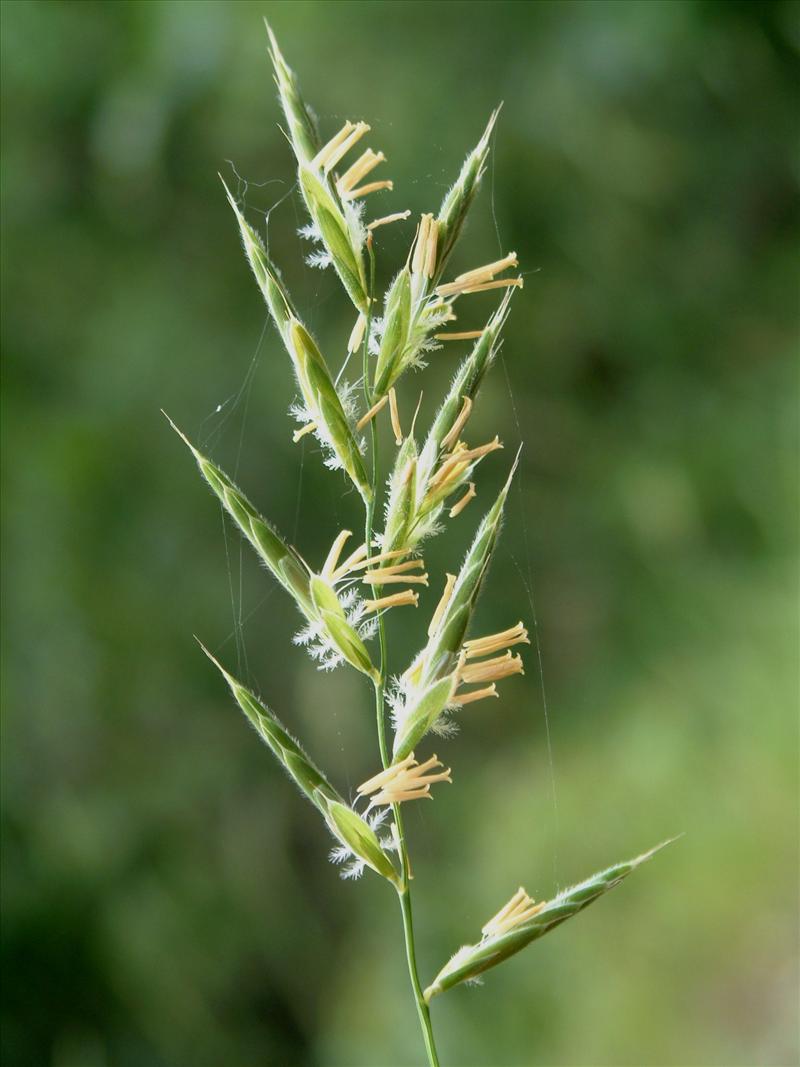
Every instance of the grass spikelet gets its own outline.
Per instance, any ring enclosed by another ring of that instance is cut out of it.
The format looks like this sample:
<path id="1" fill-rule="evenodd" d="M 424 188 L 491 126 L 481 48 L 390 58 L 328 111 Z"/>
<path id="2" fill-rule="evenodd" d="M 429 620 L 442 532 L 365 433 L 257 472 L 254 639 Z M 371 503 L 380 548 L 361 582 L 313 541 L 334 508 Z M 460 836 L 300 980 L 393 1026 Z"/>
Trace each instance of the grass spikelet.
<path id="1" fill-rule="evenodd" d="M 435 996 L 463 982 L 473 981 L 486 971 L 504 961 L 581 911 L 619 884 L 632 872 L 669 844 L 671 840 L 663 843 L 631 860 L 622 862 L 595 874 L 578 884 L 562 891 L 546 903 L 528 908 L 517 917 L 509 922 L 497 924 L 495 928 L 487 924 L 483 938 L 476 944 L 462 947 L 442 969 L 425 991 L 424 996 L 427 1003 Z"/>

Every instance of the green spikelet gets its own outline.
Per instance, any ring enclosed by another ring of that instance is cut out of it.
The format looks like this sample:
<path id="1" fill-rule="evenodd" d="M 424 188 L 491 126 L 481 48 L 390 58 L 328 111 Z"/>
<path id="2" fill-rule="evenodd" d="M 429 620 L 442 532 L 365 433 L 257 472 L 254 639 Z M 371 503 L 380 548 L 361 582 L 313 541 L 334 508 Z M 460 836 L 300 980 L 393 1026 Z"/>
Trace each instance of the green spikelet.
<path id="1" fill-rule="evenodd" d="M 351 809 L 307 755 L 300 744 L 286 730 L 272 711 L 265 706 L 256 696 L 224 668 L 202 643 L 198 642 L 205 653 L 223 675 L 241 709 L 293 781 L 322 814 L 328 827 L 337 839 L 376 872 L 397 886 L 398 877 L 391 859 L 383 850 L 374 831 L 358 814 Z"/>
<path id="2" fill-rule="evenodd" d="M 449 602 L 418 661 L 418 667 L 422 681 L 428 683 L 448 673 L 455 665 L 457 654 L 462 644 L 483 582 L 486 575 L 499 532 L 505 503 L 516 466 L 516 460 L 509 477 L 492 506 L 481 521 L 472 544 L 461 567 Z"/>
<path id="3" fill-rule="evenodd" d="M 297 552 L 285 542 L 272 525 L 262 517 L 241 491 L 223 472 L 192 444 L 186 436 L 165 413 L 167 420 L 195 457 L 201 474 L 220 500 L 241 531 L 274 576 L 293 598 L 304 615 L 313 620 L 315 615 L 311 594 L 309 570 Z"/>
<path id="4" fill-rule="evenodd" d="M 382 544 L 383 551 L 390 551 L 408 546 L 409 540 L 413 540 L 410 533 L 414 521 L 417 490 L 417 457 L 416 446 L 413 438 L 410 434 L 405 440 L 398 452 L 390 480 L 389 496 L 386 511 L 386 521 Z"/>
<path id="5" fill-rule="evenodd" d="M 487 572 L 500 527 L 505 502 L 516 465 L 516 461 L 508 480 L 482 521 L 457 577 L 450 599 L 436 626 L 431 630 L 428 642 L 402 677 L 406 707 L 397 724 L 393 747 L 393 762 L 398 762 L 409 754 L 446 709 L 455 692 L 458 657 L 484 578 Z"/>
<path id="6" fill-rule="evenodd" d="M 477 944 L 462 947 L 442 969 L 424 993 L 425 1002 L 429 1003 L 433 997 L 460 983 L 474 980 L 487 970 L 502 962 L 582 910 L 601 896 L 618 885 L 634 870 L 672 842 L 668 841 L 635 858 L 615 865 L 560 893 L 528 920 L 500 935 L 485 937 Z"/>
<path id="7" fill-rule="evenodd" d="M 443 200 L 438 214 L 439 236 L 436 276 L 440 276 L 453 249 L 461 233 L 467 214 L 476 194 L 484 172 L 489 149 L 490 137 L 499 113 L 499 107 L 492 114 L 485 130 L 478 143 L 464 161 L 458 178 Z"/>
<path id="8" fill-rule="evenodd" d="M 384 395 L 403 370 L 403 354 L 408 344 L 412 328 L 412 283 L 410 270 L 407 265 L 397 275 L 392 283 L 387 295 L 384 316 L 385 325 L 376 364 L 374 393 L 377 398 Z"/>
<path id="9" fill-rule="evenodd" d="M 297 160 L 311 160 L 319 148 L 319 138 L 315 122 L 312 114 L 302 98 L 296 76 L 284 59 L 270 25 L 264 20 L 270 42 L 269 53 L 273 66 L 276 85 L 288 128 L 288 132 Z"/>
<path id="10" fill-rule="evenodd" d="M 326 362 L 312 336 L 299 320 L 290 297 L 267 253 L 259 236 L 246 221 L 226 185 L 227 196 L 236 216 L 247 257 L 273 319 L 291 359 L 295 376 L 307 409 L 316 426 L 317 435 L 333 452 L 341 466 L 354 483 L 365 502 L 369 502 L 372 492 L 360 451 Z"/>
<path id="11" fill-rule="evenodd" d="M 368 290 L 363 257 L 361 252 L 362 236 L 357 230 L 355 219 L 348 220 L 331 192 L 327 183 L 312 166 L 301 163 L 298 174 L 300 187 L 309 213 L 317 228 L 335 269 L 353 303 L 360 313 L 366 314 L 369 305 Z"/>
<path id="12" fill-rule="evenodd" d="M 441 447 L 441 443 L 453 427 L 465 397 L 474 400 L 485 375 L 493 363 L 500 347 L 500 334 L 507 318 L 514 289 L 509 289 L 498 308 L 492 315 L 468 356 L 461 363 L 454 377 L 447 394 L 434 419 L 422 450 L 421 463 L 424 469 L 430 472 Z"/>

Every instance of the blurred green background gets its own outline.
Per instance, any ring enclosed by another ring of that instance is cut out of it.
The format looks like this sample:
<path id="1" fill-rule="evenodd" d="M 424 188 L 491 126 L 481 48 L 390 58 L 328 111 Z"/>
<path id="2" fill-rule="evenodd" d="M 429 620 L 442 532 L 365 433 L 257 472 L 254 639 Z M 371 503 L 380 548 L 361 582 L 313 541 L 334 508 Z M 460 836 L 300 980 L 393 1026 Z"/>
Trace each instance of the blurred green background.
<path id="1" fill-rule="evenodd" d="M 427 979 L 522 882 L 536 898 L 682 830 L 687 835 L 608 899 L 488 976 L 483 989 L 457 989 L 433 1006 L 443 1061 L 450 1065 L 782 1065 L 797 1064 L 797 476 L 798 6 L 772 3 L 14 3 L 2 4 L 4 413 L 3 1063 L 11 1067 L 248 1067 L 255 1064 L 394 1066 L 421 1062 L 393 894 L 374 876 L 346 885 L 327 862 L 328 834 L 254 738 L 191 637 L 195 632 L 253 683 L 346 793 L 376 768 L 370 691 L 348 672 L 322 676 L 291 642 L 297 615 L 230 530 L 159 410 L 163 406 L 315 561 L 341 526 L 360 522 L 358 503 L 341 478 L 323 472 L 313 444 L 292 445 L 286 409 L 293 395 L 287 363 L 246 266 L 216 171 L 233 182 L 271 249 L 334 363 L 353 321 L 332 277 L 305 267 L 294 232 L 302 217 L 266 55 L 262 16 L 268 15 L 328 136 L 348 117 L 369 119 L 396 186 L 372 210 L 434 210 L 498 100 L 505 100 L 490 170 L 454 264 L 463 271 L 514 247 L 528 275 L 473 421 L 476 440 L 500 432 L 508 449 L 480 467 L 481 501 L 498 488 L 518 440 L 525 439 L 521 474 L 476 627 L 483 632 L 532 616 L 526 586 L 536 597 L 543 677 L 531 648 L 526 677 L 504 683 L 502 700 L 469 708 L 461 735 L 441 746 L 457 783 L 409 814 L 421 972 Z M 454 345 L 400 391 L 406 414 L 423 383 L 425 420 L 459 358 Z M 434 576 L 460 558 L 480 513 L 477 503 L 426 554 Z M 418 643 L 440 579 L 419 612 L 391 620 L 397 670 Z M 411 230 L 396 227 L 379 241 L 383 281 L 405 254 Z"/>

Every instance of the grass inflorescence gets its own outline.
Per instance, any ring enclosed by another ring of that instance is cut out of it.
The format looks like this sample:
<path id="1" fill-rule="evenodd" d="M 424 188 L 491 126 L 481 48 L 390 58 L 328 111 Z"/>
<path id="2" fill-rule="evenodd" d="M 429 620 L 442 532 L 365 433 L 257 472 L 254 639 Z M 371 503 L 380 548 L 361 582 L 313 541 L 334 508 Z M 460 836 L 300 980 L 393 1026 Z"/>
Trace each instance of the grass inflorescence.
<path id="1" fill-rule="evenodd" d="M 265 519 L 232 480 L 173 425 L 192 453 L 202 475 L 230 517 L 299 610 L 303 622 L 296 643 L 306 646 L 320 668 L 353 667 L 374 686 L 378 751 L 374 773 L 359 786 L 354 803 L 348 803 L 271 710 L 207 651 L 251 725 L 306 798 L 318 809 L 334 839 L 331 857 L 349 878 L 369 869 L 392 885 L 400 900 L 410 980 L 429 1064 L 439 1064 L 430 1011 L 430 1000 L 459 984 L 472 981 L 585 908 L 626 877 L 657 850 L 602 871 L 545 902 L 535 903 L 521 887 L 483 927 L 481 939 L 458 950 L 424 990 L 418 973 L 411 903 L 411 872 L 402 805 L 431 797 L 459 777 L 430 750 L 432 733 L 445 739 L 456 727 L 464 705 L 495 698 L 524 671 L 524 648 L 529 642 L 525 621 L 509 618 L 507 628 L 494 634 L 471 635 L 475 603 L 486 582 L 518 456 L 501 491 L 480 519 L 465 558 L 442 577 L 429 575 L 423 557 L 424 544 L 461 517 L 477 494 L 478 466 L 503 456 L 502 440 L 469 441 L 470 416 L 498 353 L 513 294 L 524 284 L 515 252 L 447 279 L 447 267 L 481 183 L 498 114 L 495 109 L 440 205 L 419 217 L 406 256 L 383 295 L 375 292 L 375 230 L 407 221 L 408 210 L 368 210 L 371 196 L 392 193 L 393 181 L 382 176 L 383 152 L 362 147 L 370 127 L 365 120 L 348 121 L 324 140 L 272 32 L 268 28 L 270 53 L 287 136 L 295 155 L 299 189 L 310 219 L 300 234 L 315 243 L 310 262 L 334 270 L 357 317 L 346 346 L 348 353 L 362 352 L 362 408 L 336 380 L 318 343 L 305 324 L 261 238 L 226 187 L 244 251 L 290 363 L 299 394 L 291 410 L 299 424 L 293 439 L 315 434 L 327 464 L 356 487 L 364 505 L 364 539 L 347 530 L 331 531 L 331 546 L 324 560 L 312 564 Z M 429 428 L 417 437 L 416 418 L 403 422 L 396 387 L 405 375 L 423 368 L 431 351 L 467 345 Z M 424 619 L 418 652 L 397 680 L 387 678 L 386 614 L 419 605 L 419 590 L 432 584 L 443 589 L 432 613 Z M 481 329 L 453 329 L 461 303 L 480 292 L 498 293 L 496 306 Z M 389 417 L 395 441 L 394 456 L 381 473 L 375 420 Z M 389 475 L 384 501 L 379 489 Z"/>

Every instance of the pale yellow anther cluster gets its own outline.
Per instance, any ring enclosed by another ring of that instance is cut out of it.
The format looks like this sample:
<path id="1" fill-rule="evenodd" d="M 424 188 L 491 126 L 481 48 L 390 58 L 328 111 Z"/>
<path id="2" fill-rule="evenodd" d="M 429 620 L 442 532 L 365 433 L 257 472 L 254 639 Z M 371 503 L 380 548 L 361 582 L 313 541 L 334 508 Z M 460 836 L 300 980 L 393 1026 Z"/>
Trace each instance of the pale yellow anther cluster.
<path id="1" fill-rule="evenodd" d="M 312 161 L 312 166 L 323 170 L 325 174 L 329 173 L 366 132 L 370 131 L 370 126 L 365 122 L 352 123 L 348 120 L 344 125 L 319 151 Z"/>
<path id="2" fill-rule="evenodd" d="M 356 187 L 368 174 L 386 158 L 383 153 L 367 149 L 335 182 L 336 189 L 343 201 L 349 201 L 383 189 L 393 189 L 393 183 L 389 180 L 372 182 Z M 312 161 L 312 166 L 316 167 L 328 175 L 371 127 L 365 122 L 352 123 L 348 120 L 334 137 L 319 151 Z"/>
<path id="3" fill-rule="evenodd" d="M 445 495 L 457 487 L 461 478 L 472 464 L 487 454 L 504 447 L 496 435 L 492 441 L 471 449 L 462 441 L 457 441 L 453 449 L 445 458 L 428 483 L 428 496 Z M 454 437 L 453 430 L 462 428 L 471 411 L 471 403 L 463 407 L 456 424 L 447 436 L 446 440 L 452 441 Z M 472 497 L 468 496 L 464 502 L 464 507 Z"/>
<path id="4" fill-rule="evenodd" d="M 436 754 L 422 764 L 418 763 L 413 752 L 404 759 L 382 771 L 360 785 L 357 790 L 360 795 L 365 796 L 371 795 L 370 807 L 400 803 L 407 801 L 431 797 L 430 790 L 431 785 L 438 782 L 452 782 L 450 768 L 437 772 L 437 768 L 443 767 Z"/>
<path id="5" fill-rule="evenodd" d="M 514 674 L 525 674 L 521 656 L 512 654 L 508 649 L 505 654 L 472 664 L 464 663 L 459 669 L 459 680 L 465 684 L 473 684 L 496 681 Z"/>
<path id="6" fill-rule="evenodd" d="M 507 630 L 481 638 L 466 641 L 463 646 L 456 671 L 457 685 L 478 685 L 482 688 L 456 692 L 453 702 L 456 706 L 463 706 L 481 699 L 498 696 L 496 682 L 515 674 L 525 674 L 521 656 L 510 652 L 511 646 L 521 643 L 530 643 L 527 631 L 521 621 Z M 448 577 L 445 595 L 449 598 L 452 588 Z M 445 608 L 440 604 L 442 613 Z M 487 660 L 480 657 L 490 656 Z M 501 655 L 492 655 L 500 651 Z"/>
<path id="7" fill-rule="evenodd" d="M 413 559 L 403 563 L 390 564 L 389 566 L 366 571 L 363 581 L 368 583 L 380 585 L 389 583 L 406 581 L 414 583 L 427 585 L 427 573 L 416 576 L 407 574 L 408 571 L 425 569 L 423 559 Z"/>
<path id="8" fill-rule="evenodd" d="M 499 279 L 494 276 L 509 268 L 518 266 L 518 260 L 515 252 L 511 252 L 502 259 L 464 273 L 460 275 L 453 281 L 437 287 L 436 292 L 440 297 L 456 297 L 460 295 L 485 291 L 500 288 L 523 287 L 523 276 Z"/>
<path id="9" fill-rule="evenodd" d="M 502 649 L 509 648 L 519 643 L 530 643 L 527 631 L 524 625 L 521 621 L 514 626 L 504 631 L 484 637 L 465 641 L 463 647 L 466 661 L 472 659 L 491 654 Z"/>
<path id="10" fill-rule="evenodd" d="M 533 917 L 545 907 L 546 902 L 535 903 L 521 886 L 503 908 L 482 927 L 482 934 L 485 938 L 498 937 L 510 931 Z"/>
<path id="11" fill-rule="evenodd" d="M 401 584 L 407 586 L 428 584 L 428 573 L 414 574 L 409 572 L 420 570 L 424 571 L 424 560 L 416 558 L 401 562 L 411 553 L 408 548 L 392 550 L 369 556 L 367 544 L 362 544 L 341 563 L 340 558 L 345 544 L 352 535 L 351 531 L 343 530 L 337 536 L 330 549 L 320 573 L 332 586 L 341 580 L 354 577 L 358 572 L 363 571 L 362 581 L 368 585 L 380 587 L 384 585 Z M 369 613 L 399 606 L 418 606 L 418 593 L 407 587 L 402 591 L 375 599 L 364 600 L 364 609 Z"/>
<path id="12" fill-rule="evenodd" d="M 432 214 L 423 214 L 418 229 L 411 262 L 411 268 L 412 274 L 421 275 L 429 279 L 433 278 L 435 272 L 438 242 L 438 223 Z"/>

